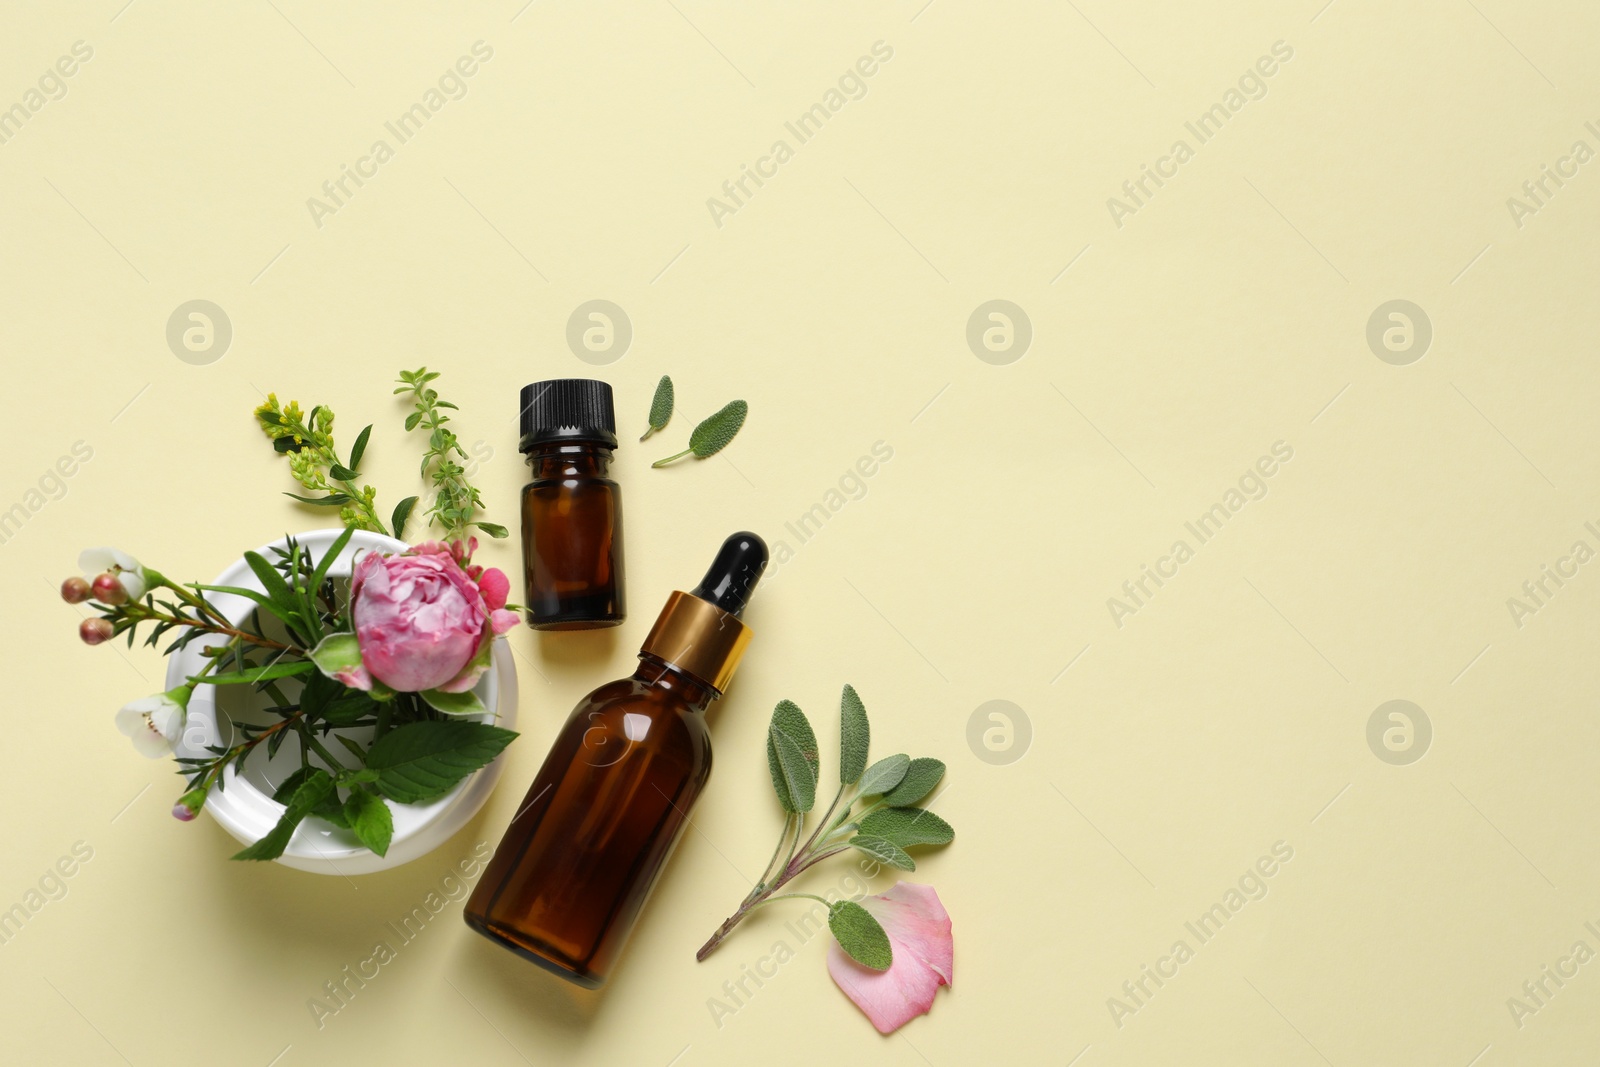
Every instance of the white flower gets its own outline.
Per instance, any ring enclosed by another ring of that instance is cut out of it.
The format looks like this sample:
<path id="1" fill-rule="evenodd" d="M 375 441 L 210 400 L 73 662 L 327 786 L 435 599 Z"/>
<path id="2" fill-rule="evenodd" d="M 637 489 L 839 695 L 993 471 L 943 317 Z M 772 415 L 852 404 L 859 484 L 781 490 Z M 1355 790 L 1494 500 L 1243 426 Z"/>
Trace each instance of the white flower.
<path id="1" fill-rule="evenodd" d="M 137 600 L 143 596 L 147 584 L 143 567 L 135 558 L 114 548 L 108 547 L 84 549 L 78 560 L 79 569 L 92 580 L 96 575 L 108 572 L 115 575 L 127 594 L 129 600 Z"/>
<path id="2" fill-rule="evenodd" d="M 185 686 L 169 692 L 139 699 L 127 704 L 116 713 L 116 724 L 121 733 L 130 737 L 136 750 L 146 757 L 153 759 L 172 754 L 177 743 L 181 739 L 187 718 L 187 705 L 192 688 Z"/>

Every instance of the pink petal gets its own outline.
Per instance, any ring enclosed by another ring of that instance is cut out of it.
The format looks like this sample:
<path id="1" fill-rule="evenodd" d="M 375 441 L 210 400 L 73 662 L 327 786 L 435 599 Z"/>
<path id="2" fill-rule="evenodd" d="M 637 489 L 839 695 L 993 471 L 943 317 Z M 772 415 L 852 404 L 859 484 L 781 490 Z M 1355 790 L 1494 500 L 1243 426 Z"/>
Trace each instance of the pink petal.
<path id="1" fill-rule="evenodd" d="M 507 576 L 497 568 L 485 569 L 476 580 L 488 608 L 492 611 L 503 608 L 507 601 L 510 585 Z"/>
<path id="2" fill-rule="evenodd" d="M 372 687 L 372 677 L 363 663 L 337 671 L 334 675 L 334 680 L 348 687 L 363 691 L 370 691 Z"/>
<path id="3" fill-rule="evenodd" d="M 490 622 L 493 633 L 497 636 L 503 634 L 508 631 L 520 621 L 518 615 L 514 612 L 502 608 L 491 611 Z"/>
<path id="4" fill-rule="evenodd" d="M 831 976 L 881 1033 L 891 1033 L 911 1019 L 930 1010 L 938 987 L 950 984 L 953 977 L 953 943 L 950 918 L 931 887 L 902 881 L 881 895 L 867 897 L 860 902 L 882 925 L 892 944 L 893 962 L 889 970 L 878 973 L 852 960 L 835 941 L 829 944 L 828 966 Z"/>

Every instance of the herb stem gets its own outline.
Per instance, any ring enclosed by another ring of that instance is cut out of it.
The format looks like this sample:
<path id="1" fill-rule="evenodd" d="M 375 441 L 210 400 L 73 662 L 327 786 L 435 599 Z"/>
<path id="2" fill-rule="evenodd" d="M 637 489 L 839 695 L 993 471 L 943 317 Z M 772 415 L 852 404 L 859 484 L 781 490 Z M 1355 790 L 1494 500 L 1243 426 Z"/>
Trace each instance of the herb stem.
<path id="1" fill-rule="evenodd" d="M 652 463 L 652 468 L 661 468 L 694 452 L 693 448 L 689 448 L 678 453 Z"/>

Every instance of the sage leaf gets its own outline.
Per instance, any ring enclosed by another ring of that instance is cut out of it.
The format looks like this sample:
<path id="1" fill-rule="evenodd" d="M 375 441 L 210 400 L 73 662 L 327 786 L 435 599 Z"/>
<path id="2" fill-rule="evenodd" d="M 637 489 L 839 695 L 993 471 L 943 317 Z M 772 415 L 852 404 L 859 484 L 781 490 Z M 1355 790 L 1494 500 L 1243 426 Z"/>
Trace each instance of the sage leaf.
<path id="1" fill-rule="evenodd" d="M 846 684 L 843 689 L 841 699 L 841 735 L 840 784 L 845 785 L 855 783 L 862 775 L 867 762 L 870 739 L 870 726 L 864 706 L 853 686 Z"/>
<path id="2" fill-rule="evenodd" d="M 930 793 L 945 773 L 945 763 L 934 758 L 918 758 L 911 761 L 904 777 L 895 788 L 884 796 L 885 803 L 892 807 L 904 807 L 917 803 Z"/>
<path id="3" fill-rule="evenodd" d="M 789 735 L 781 732 L 775 725 L 769 729 L 769 742 L 776 753 L 780 770 L 790 803 L 789 810 L 796 812 L 809 812 L 815 804 L 817 780 L 814 770 L 799 747 Z"/>
<path id="4" fill-rule="evenodd" d="M 318 506 L 332 507 L 341 506 L 350 502 L 352 498 L 344 493 L 334 493 L 321 497 L 310 497 L 290 492 L 283 493 L 303 503 Z"/>
<path id="5" fill-rule="evenodd" d="M 729 403 L 697 425 L 690 437 L 690 448 L 698 458 L 706 458 L 725 448 L 742 428 L 748 412 L 748 404 L 743 400 L 736 400 Z"/>
<path id="6" fill-rule="evenodd" d="M 905 776 L 911 763 L 910 757 L 904 754 L 895 754 L 877 762 L 867 769 L 861 777 L 858 788 L 859 796 L 869 796 L 887 793 L 896 788 Z"/>
<path id="7" fill-rule="evenodd" d="M 941 817 L 923 808 L 890 807 L 873 811 L 859 822 L 859 834 L 884 839 L 902 848 L 915 845 L 943 845 L 953 840 L 954 830 Z"/>
<path id="8" fill-rule="evenodd" d="M 809 811 L 814 801 L 815 786 L 819 765 L 818 747 L 814 732 L 802 710 L 791 701 L 783 700 L 776 705 L 769 728 L 767 751 L 770 772 L 775 791 L 784 810 L 790 813 Z M 796 806 L 796 800 L 789 786 L 780 757 L 779 748 L 776 738 L 779 734 L 786 736 L 796 747 L 810 771 L 812 802 L 803 807 Z"/>
<path id="9" fill-rule="evenodd" d="M 494 538 L 501 539 L 508 537 L 509 533 L 508 529 L 502 525 L 486 522 L 475 522 L 474 525 L 485 533 Z"/>
<path id="10" fill-rule="evenodd" d="M 876 919 L 861 905 L 852 901 L 842 900 L 831 905 L 829 911 L 829 928 L 842 948 L 852 959 L 871 969 L 881 971 L 887 970 L 893 962 L 892 948 L 886 933 Z"/>
<path id="11" fill-rule="evenodd" d="M 865 835 L 857 835 L 848 840 L 849 845 L 869 855 L 881 863 L 911 872 L 916 869 L 915 861 L 899 846 L 884 838 Z"/>
<path id="12" fill-rule="evenodd" d="M 477 722 L 462 720 L 430 721 L 402 725 L 391 730 L 373 743 L 367 754 L 367 767 L 379 772 L 375 785 L 384 796 L 399 803 L 420 803 L 443 795 L 462 779 L 490 762 L 517 736 L 515 732 Z"/>
<path id="13" fill-rule="evenodd" d="M 282 855 L 300 822 L 316 808 L 334 790 L 335 780 L 325 770 L 311 769 L 289 798 L 283 815 L 273 829 L 253 844 L 231 857 L 236 860 L 266 861 L 275 859 Z"/>
<path id="14" fill-rule="evenodd" d="M 350 828 L 363 845 L 380 856 L 385 856 L 393 835 L 393 820 L 391 811 L 381 797 L 362 788 L 353 788 L 344 804 L 343 813 Z"/>
<path id="15" fill-rule="evenodd" d="M 664 428 L 669 422 L 673 413 L 675 396 L 673 383 L 669 376 L 663 375 L 659 381 L 654 394 L 648 418 L 649 427 L 640 440 L 645 440 L 652 434 Z"/>

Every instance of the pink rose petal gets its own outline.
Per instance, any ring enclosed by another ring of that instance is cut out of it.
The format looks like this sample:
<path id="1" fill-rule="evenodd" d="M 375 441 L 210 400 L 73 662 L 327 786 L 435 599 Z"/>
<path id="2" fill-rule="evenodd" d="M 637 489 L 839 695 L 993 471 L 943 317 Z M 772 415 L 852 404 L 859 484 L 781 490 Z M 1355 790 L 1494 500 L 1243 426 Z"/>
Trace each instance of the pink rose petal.
<path id="1" fill-rule="evenodd" d="M 477 578 L 477 583 L 482 594 L 486 605 L 492 612 L 505 607 L 509 593 L 510 584 L 506 575 L 496 567 L 484 570 Z"/>
<path id="2" fill-rule="evenodd" d="M 852 960 L 835 941 L 829 945 L 828 966 L 832 978 L 881 1033 L 889 1034 L 918 1015 L 929 1012 L 938 988 L 953 982 L 953 944 L 951 920 L 931 887 L 902 881 L 881 895 L 867 897 L 860 902 L 882 925 L 891 943 L 894 961 L 889 969 L 879 973 Z"/>

